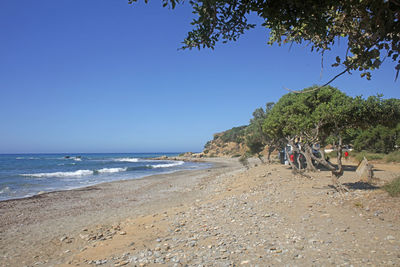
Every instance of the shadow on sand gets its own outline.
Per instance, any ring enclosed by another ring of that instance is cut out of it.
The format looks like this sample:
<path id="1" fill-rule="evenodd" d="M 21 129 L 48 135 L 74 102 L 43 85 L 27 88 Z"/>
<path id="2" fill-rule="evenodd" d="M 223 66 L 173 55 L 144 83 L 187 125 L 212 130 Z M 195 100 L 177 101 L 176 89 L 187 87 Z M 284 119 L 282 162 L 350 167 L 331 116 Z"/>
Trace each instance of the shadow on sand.
<path id="1" fill-rule="evenodd" d="M 343 168 L 345 172 L 355 172 L 357 168 L 357 166 L 351 165 L 343 165 Z M 317 168 L 321 171 L 326 172 L 324 171 L 329 172 L 331 171 L 322 165 L 318 165 Z"/>
<path id="2" fill-rule="evenodd" d="M 375 186 L 365 182 L 357 181 L 359 182 L 349 183 L 344 183 L 343 185 L 347 187 L 348 189 L 355 190 L 375 190 L 381 188 L 376 186 Z"/>

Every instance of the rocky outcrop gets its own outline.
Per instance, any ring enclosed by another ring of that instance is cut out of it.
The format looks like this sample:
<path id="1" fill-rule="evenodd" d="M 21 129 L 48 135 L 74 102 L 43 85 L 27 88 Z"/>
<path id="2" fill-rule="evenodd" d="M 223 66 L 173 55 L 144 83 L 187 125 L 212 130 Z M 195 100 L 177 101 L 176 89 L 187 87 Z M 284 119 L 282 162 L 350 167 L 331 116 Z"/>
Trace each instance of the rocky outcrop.
<path id="1" fill-rule="evenodd" d="M 224 139 L 224 134 L 227 132 L 221 132 L 223 133 L 218 133 L 214 135 L 214 139 L 210 141 L 206 144 L 202 153 L 206 157 L 238 157 L 246 153 L 248 149 L 244 141 L 244 138 L 238 138 L 238 142 Z"/>

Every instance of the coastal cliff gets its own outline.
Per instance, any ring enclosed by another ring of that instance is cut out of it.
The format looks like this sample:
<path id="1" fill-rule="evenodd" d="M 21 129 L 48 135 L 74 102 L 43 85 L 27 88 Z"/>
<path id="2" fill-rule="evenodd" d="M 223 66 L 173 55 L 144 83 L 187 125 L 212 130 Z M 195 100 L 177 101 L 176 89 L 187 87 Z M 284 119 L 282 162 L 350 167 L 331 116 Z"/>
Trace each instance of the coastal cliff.
<path id="1" fill-rule="evenodd" d="M 248 149 L 245 143 L 245 130 L 247 126 L 241 126 L 239 127 L 235 127 L 229 130 L 219 133 L 214 134 L 213 140 L 208 141 L 205 145 L 202 154 L 207 157 L 238 157 L 246 153 Z"/>

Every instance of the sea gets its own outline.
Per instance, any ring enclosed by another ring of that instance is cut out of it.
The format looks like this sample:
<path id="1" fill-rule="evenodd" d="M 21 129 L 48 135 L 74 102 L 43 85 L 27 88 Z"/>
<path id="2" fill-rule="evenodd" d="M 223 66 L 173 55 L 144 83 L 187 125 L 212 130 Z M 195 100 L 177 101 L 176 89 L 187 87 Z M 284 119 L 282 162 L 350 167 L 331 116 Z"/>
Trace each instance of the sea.
<path id="1" fill-rule="evenodd" d="M 0 154 L 0 201 L 13 199 L 30 197 L 45 192 L 68 190 L 85 187 L 101 183 L 122 180 L 139 179 L 150 175 L 170 173 L 183 170 L 197 170 L 211 167 L 211 163 L 204 163 L 164 160 L 157 160 L 153 159 L 164 155 L 170 157 L 177 156 L 179 153 L 122 153 L 90 154 L 84 153 L 82 154 Z"/>

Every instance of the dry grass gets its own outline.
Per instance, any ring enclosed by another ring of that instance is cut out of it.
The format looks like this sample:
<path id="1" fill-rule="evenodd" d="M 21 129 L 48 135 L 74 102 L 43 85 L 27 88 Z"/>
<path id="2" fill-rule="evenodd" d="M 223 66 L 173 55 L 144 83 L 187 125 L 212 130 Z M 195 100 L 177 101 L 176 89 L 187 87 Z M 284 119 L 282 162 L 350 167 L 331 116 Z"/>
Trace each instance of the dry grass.
<path id="1" fill-rule="evenodd" d="M 389 193 L 389 195 L 393 197 L 400 196 L 400 176 L 394 179 L 394 180 L 387 184 L 383 186 L 383 189 Z"/>

